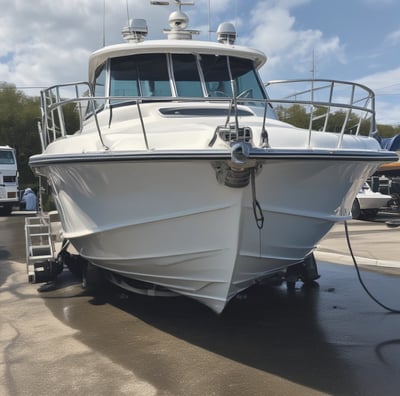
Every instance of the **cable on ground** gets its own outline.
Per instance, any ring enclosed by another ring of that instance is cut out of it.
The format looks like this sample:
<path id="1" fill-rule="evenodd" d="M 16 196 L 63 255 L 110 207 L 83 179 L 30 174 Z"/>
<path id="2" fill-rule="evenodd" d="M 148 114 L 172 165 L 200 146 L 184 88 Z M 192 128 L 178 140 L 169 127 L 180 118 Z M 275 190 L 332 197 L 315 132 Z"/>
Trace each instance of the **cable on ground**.
<path id="1" fill-rule="evenodd" d="M 345 230 L 345 234 L 347 243 L 352 260 L 355 267 L 358 279 L 360 283 L 364 290 L 371 299 L 377 304 L 386 310 L 392 313 L 400 313 L 400 310 L 389 307 L 381 302 L 370 292 L 362 279 L 356 258 L 355 257 L 352 249 L 348 230 L 347 221 L 344 222 Z"/>

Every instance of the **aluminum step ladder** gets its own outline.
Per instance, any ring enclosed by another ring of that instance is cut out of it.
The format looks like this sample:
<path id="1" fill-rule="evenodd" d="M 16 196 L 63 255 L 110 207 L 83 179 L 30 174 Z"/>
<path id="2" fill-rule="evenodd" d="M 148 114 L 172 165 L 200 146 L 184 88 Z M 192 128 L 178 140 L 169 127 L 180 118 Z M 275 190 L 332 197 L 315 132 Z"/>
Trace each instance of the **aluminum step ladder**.
<path id="1" fill-rule="evenodd" d="M 54 237 L 51 226 L 51 220 L 49 216 L 50 215 L 40 214 L 38 216 L 25 218 L 26 261 L 28 278 L 30 283 L 47 282 L 53 278 L 54 270 L 54 266 L 57 260 L 57 253 L 55 249 Z"/>

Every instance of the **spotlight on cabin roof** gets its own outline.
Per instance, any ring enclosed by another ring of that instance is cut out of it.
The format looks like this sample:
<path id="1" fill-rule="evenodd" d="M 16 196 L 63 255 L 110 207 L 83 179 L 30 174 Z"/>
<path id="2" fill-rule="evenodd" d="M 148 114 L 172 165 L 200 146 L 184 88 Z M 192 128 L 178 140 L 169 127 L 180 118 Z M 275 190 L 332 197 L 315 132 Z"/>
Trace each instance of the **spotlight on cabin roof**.
<path id="1" fill-rule="evenodd" d="M 129 26 L 123 28 L 122 31 L 122 35 L 124 39 L 128 42 L 134 42 L 138 43 L 144 41 L 144 38 L 147 36 L 148 32 L 147 23 L 145 19 L 131 19 L 129 22 Z"/>
<path id="2" fill-rule="evenodd" d="M 219 42 L 221 43 L 230 44 L 234 44 L 236 39 L 236 30 L 233 24 L 228 22 L 223 22 L 218 26 L 217 33 L 217 37 Z"/>

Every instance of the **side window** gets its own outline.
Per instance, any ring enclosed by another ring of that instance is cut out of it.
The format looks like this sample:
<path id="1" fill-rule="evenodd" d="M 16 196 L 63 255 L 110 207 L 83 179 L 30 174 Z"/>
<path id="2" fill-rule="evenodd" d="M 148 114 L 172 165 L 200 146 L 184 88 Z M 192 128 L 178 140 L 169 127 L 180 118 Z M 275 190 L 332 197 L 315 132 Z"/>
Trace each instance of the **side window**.
<path id="1" fill-rule="evenodd" d="M 133 97 L 171 96 L 170 82 L 167 65 L 166 54 L 145 54 L 143 55 L 136 55 L 112 59 L 111 64 L 111 69 L 110 96 Z"/>
<path id="2" fill-rule="evenodd" d="M 101 65 L 96 71 L 95 75 L 94 90 L 93 95 L 96 97 L 106 97 L 106 64 Z M 90 116 L 94 112 L 104 108 L 105 103 L 105 99 L 96 99 L 94 102 L 94 107 L 92 102 L 90 100 L 87 104 L 86 111 L 86 117 Z"/>
<path id="3" fill-rule="evenodd" d="M 177 91 L 177 96 L 184 97 L 204 97 L 198 69 L 197 64 L 196 58 L 194 55 L 186 54 L 173 54 L 172 56 L 174 77 Z"/>
<path id="4" fill-rule="evenodd" d="M 105 92 L 106 86 L 106 69 L 105 65 L 102 65 L 96 72 L 95 80 L 94 95 L 102 97 L 106 96 L 106 90 Z"/>
<path id="5" fill-rule="evenodd" d="M 248 98 L 261 99 L 265 99 L 265 94 L 263 89 L 261 86 L 256 74 L 252 61 L 233 57 L 229 58 L 232 74 L 236 82 L 237 92 L 238 97 L 244 99 Z"/>

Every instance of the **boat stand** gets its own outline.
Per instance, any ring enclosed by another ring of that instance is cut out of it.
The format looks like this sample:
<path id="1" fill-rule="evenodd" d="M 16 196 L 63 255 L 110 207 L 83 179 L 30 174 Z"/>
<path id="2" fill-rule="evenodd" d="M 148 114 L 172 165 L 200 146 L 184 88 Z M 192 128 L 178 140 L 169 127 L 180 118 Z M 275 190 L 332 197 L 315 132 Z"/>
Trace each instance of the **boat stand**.
<path id="1" fill-rule="evenodd" d="M 288 289 L 294 289 L 296 281 L 301 280 L 305 286 L 314 284 L 315 280 L 320 278 L 317 267 L 316 261 L 313 253 L 311 253 L 301 262 L 287 268 L 285 278 L 287 285 Z"/>

